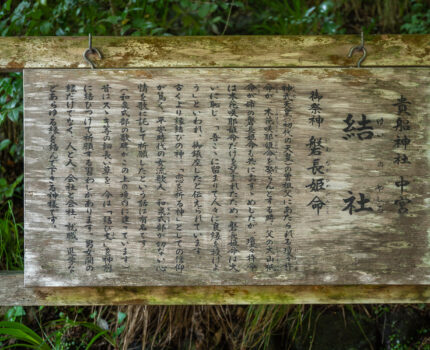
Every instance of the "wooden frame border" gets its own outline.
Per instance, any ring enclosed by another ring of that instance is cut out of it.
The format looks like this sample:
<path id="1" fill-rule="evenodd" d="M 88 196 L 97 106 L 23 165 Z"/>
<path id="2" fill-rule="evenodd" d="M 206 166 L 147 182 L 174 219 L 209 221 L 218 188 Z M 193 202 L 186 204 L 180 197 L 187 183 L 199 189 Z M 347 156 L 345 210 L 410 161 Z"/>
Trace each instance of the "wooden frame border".
<path id="1" fill-rule="evenodd" d="M 420 285 L 283 286 L 216 286 L 182 287 L 84 287 L 24 288 L 23 272 L 4 272 L 0 273 L 0 305 L 57 305 L 158 304 L 180 305 L 193 304 L 299 304 L 303 303 L 322 304 L 365 303 L 430 303 L 430 286 Z M 186 37 L 93 37 L 93 45 L 103 53 L 103 60 L 95 60 L 97 68 L 199 67 L 350 67 L 356 65 L 359 54 L 347 57 L 350 47 L 359 44 L 359 35 L 338 35 L 334 36 L 252 36 Z M 88 44 L 88 37 L 0 37 L 0 71 L 20 71 L 25 68 L 89 68 L 81 56 Z M 370 35 L 364 39 L 368 56 L 361 67 L 411 66 L 430 67 L 430 35 Z"/>
<path id="2" fill-rule="evenodd" d="M 361 53 L 356 53 L 350 58 L 346 57 L 350 48 L 360 43 L 360 35 L 333 35 L 331 36 L 209 36 L 157 37 L 93 37 L 92 44 L 102 52 L 103 59 L 93 58 L 98 68 L 196 67 L 354 67 Z M 0 37 L 0 70 L 18 71 L 27 68 L 90 68 L 81 56 L 88 45 L 88 37 Z M 368 55 L 362 66 L 366 67 L 389 66 L 430 66 L 430 35 L 370 35 L 365 37 L 365 45 Z"/>
<path id="3" fill-rule="evenodd" d="M 339 286 L 217 286 L 175 287 L 61 287 L 25 288 L 23 273 L 0 273 L 0 305 L 119 305 L 132 304 L 177 305 L 238 304 L 338 304 L 361 303 L 430 303 L 430 286 L 418 285 L 361 285 Z"/>

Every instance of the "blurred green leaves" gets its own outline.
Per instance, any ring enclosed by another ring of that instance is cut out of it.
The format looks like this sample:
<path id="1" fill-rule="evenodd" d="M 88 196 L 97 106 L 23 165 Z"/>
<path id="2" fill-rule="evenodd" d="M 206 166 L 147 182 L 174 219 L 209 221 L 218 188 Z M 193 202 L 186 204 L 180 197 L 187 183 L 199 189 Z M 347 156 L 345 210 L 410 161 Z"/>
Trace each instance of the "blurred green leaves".
<path id="1" fill-rule="evenodd" d="M 224 34 L 328 34 L 357 33 L 360 27 L 368 28 L 373 32 L 383 30 L 390 32 L 417 33 L 425 33 L 429 31 L 430 22 L 429 17 L 430 5 L 427 0 L 419 0 L 396 2 L 381 0 L 244 0 L 239 1 L 211 0 L 112 0 L 108 1 L 86 0 L 56 0 L 19 1 L 6 0 L 0 10 L 0 32 L 2 36 L 25 35 L 85 35 L 89 33 L 96 35 L 126 35 L 133 36 L 156 35 L 219 35 Z"/>
<path id="2" fill-rule="evenodd" d="M 13 306 L 8 309 L 4 317 L 6 321 L 13 322 L 15 322 L 17 318 L 22 319 L 22 316 L 26 315 L 26 313 L 23 307 L 21 306 Z"/>
<path id="3" fill-rule="evenodd" d="M 16 222 L 13 210 L 13 204 L 11 200 L 9 200 L 0 207 L 0 211 L 4 211 L 4 215 L 0 219 L 0 270 L 23 270 L 23 236 L 21 235 L 22 229 L 22 224 Z"/>
<path id="4" fill-rule="evenodd" d="M 0 127 L 7 117 L 13 122 L 17 123 L 19 119 L 20 113 L 22 113 L 22 75 L 19 73 L 12 73 L 8 76 L 0 79 Z"/>
<path id="5" fill-rule="evenodd" d="M 0 12 L 0 32 L 2 36 L 25 35 L 80 35 L 90 33 L 94 35 L 129 35 L 133 36 L 154 35 L 196 35 L 219 34 L 225 24 L 230 7 L 238 8 L 245 8 L 242 1 L 227 2 L 219 0 L 213 1 L 204 1 L 182 0 L 178 1 L 164 0 L 137 0 L 123 1 L 119 0 L 105 1 L 86 0 L 36 1 L 33 4 L 29 1 L 14 1 L 8 0 L 3 5 Z"/>
<path id="6" fill-rule="evenodd" d="M 0 178 L 0 203 L 4 200 L 12 197 L 17 186 L 22 183 L 23 178 L 23 174 L 21 174 L 10 184 L 8 184 L 5 178 Z"/>
<path id="7" fill-rule="evenodd" d="M 259 19 L 251 26 L 252 30 L 259 34 L 264 34 L 268 33 L 273 34 L 297 35 L 310 34 L 341 34 L 346 31 L 342 28 L 343 22 L 343 18 L 338 14 L 334 1 L 324 1 L 316 6 L 310 6 L 305 2 L 301 0 L 293 0 L 273 1 L 265 0 L 260 2 L 261 12 L 257 11 L 259 14 Z"/>
<path id="8" fill-rule="evenodd" d="M 428 5 L 426 7 L 423 2 L 415 1 L 411 1 L 412 4 L 411 9 L 411 13 L 407 14 L 404 19 L 404 23 L 401 27 L 401 30 L 406 33 L 413 34 L 430 33 L 430 9 Z"/>
<path id="9" fill-rule="evenodd" d="M 10 169 L 16 164 L 20 164 L 23 159 L 23 141 L 22 114 L 23 110 L 22 93 L 22 73 L 11 73 L 0 79 L 0 214 L 6 207 L 4 204 L 6 200 L 13 197 L 22 198 L 22 186 L 23 174 L 15 173 Z"/>

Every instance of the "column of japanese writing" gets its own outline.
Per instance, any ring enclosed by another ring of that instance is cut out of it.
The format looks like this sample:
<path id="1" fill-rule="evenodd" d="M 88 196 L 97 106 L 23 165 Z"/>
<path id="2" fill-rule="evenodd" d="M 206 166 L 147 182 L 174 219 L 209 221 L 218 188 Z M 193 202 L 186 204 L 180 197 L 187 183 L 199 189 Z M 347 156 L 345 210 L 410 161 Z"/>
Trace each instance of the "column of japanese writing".
<path id="1" fill-rule="evenodd" d="M 147 234 L 148 230 L 148 202 L 147 195 L 148 189 L 147 178 L 147 174 L 149 171 L 147 163 L 148 155 L 147 133 L 147 129 L 149 125 L 147 118 L 148 109 L 147 100 L 148 89 L 146 84 L 139 84 L 138 88 L 140 96 L 137 103 L 138 111 L 138 117 L 137 121 L 139 134 L 139 141 L 137 146 L 138 150 L 137 153 L 138 163 L 138 171 L 137 175 L 139 184 L 138 185 L 139 192 L 138 205 L 138 226 L 140 237 L 140 241 L 142 249 L 146 247 Z"/>
<path id="2" fill-rule="evenodd" d="M 93 104 L 94 96 L 92 90 L 92 85 L 84 85 L 84 101 L 85 105 L 84 116 L 85 114 L 84 125 L 85 133 L 83 137 L 83 153 L 86 157 L 85 162 L 85 199 L 86 217 L 85 226 L 87 229 L 87 233 L 91 239 L 87 238 L 85 242 L 86 248 L 84 252 L 86 254 L 85 261 L 85 265 L 86 271 L 93 271 L 95 262 L 93 254 L 94 246 L 94 240 L 92 239 L 93 233 L 93 209 L 94 205 L 93 196 L 93 187 L 95 182 L 93 162 L 94 140 L 92 129 L 93 117 Z"/>
<path id="3" fill-rule="evenodd" d="M 156 122 L 156 149 L 155 149 L 157 157 L 156 162 L 156 180 L 157 186 L 156 188 L 158 196 L 157 201 L 157 227 L 156 225 L 157 239 L 156 244 L 158 255 L 156 269 L 160 272 L 166 272 L 167 268 L 166 262 L 165 251 L 167 243 L 166 237 L 168 228 L 169 217 L 168 216 L 168 210 L 166 198 L 167 180 L 166 166 L 165 166 L 167 155 L 166 136 L 166 127 L 167 121 L 164 112 L 164 105 L 167 99 L 165 92 L 166 85 L 157 85 L 157 107 L 158 114 Z"/>
<path id="4" fill-rule="evenodd" d="M 113 258 L 111 254 L 111 249 L 112 241 L 114 237 L 112 215 L 113 217 L 113 211 L 111 198 L 112 196 L 111 182 L 112 152 L 112 139 L 110 135 L 112 132 L 110 124 L 110 95 L 111 87 L 107 84 L 102 86 L 102 94 L 103 110 L 105 115 L 103 119 L 103 172 L 105 189 L 102 195 L 103 199 L 104 217 L 103 215 L 104 235 L 104 243 L 103 241 L 104 254 L 102 258 L 104 265 L 103 272 L 112 272 L 112 266 Z"/>
<path id="5" fill-rule="evenodd" d="M 392 105 L 398 108 L 396 112 L 397 116 L 395 124 L 393 127 L 396 132 L 396 137 L 394 141 L 395 152 L 394 163 L 399 166 L 404 167 L 411 163 L 407 153 L 407 148 L 411 142 L 410 136 L 411 130 L 408 118 L 411 114 L 408 110 L 408 106 L 412 104 L 405 96 L 401 95 L 397 102 Z M 406 196 L 406 187 L 409 185 L 410 181 L 401 176 L 399 180 L 395 182 L 396 187 L 398 187 L 400 191 L 399 197 L 395 199 L 394 204 L 397 206 L 399 215 L 408 213 L 408 206 L 412 201 Z"/>
<path id="6" fill-rule="evenodd" d="M 184 117 L 182 114 L 182 93 L 183 85 L 178 83 L 175 87 L 176 91 L 175 100 L 176 98 L 175 132 L 175 143 L 174 154 L 177 161 L 177 173 L 175 177 L 175 181 L 176 189 L 175 187 L 176 210 L 174 210 L 176 215 L 175 219 L 176 243 L 175 271 L 181 272 L 185 269 L 184 250 L 182 245 L 183 233 L 183 217 L 185 212 L 183 200 L 185 195 L 183 187 L 185 170 L 182 163 L 185 154 L 183 141 L 184 135 Z"/>
<path id="7" fill-rule="evenodd" d="M 238 130 L 238 114 L 237 110 L 239 109 L 237 91 L 237 85 L 228 85 L 228 127 L 228 153 L 230 164 L 228 169 L 230 177 L 229 186 L 229 214 L 230 220 L 228 224 L 229 235 L 228 242 L 229 252 L 228 269 L 231 271 L 239 272 L 238 259 L 239 248 L 238 243 L 238 193 L 239 189 L 238 185 L 237 172 L 238 167 L 237 160 Z"/>
<path id="8" fill-rule="evenodd" d="M 210 238 L 213 243 L 211 248 L 212 266 L 213 271 L 219 271 L 221 264 L 221 249 L 220 245 L 221 239 L 221 233 L 219 212 L 221 204 L 218 198 L 219 179 L 220 169 L 220 160 L 218 142 L 220 138 L 220 125 L 218 113 L 220 108 L 218 88 L 217 86 L 210 86 L 209 98 L 210 118 L 215 120 L 215 126 L 210 135 L 211 145 L 211 159 L 210 163 L 211 171 L 211 186 L 212 198 L 210 208 L 211 215 L 210 220 L 211 224 L 210 227 L 211 229 Z"/>
<path id="9" fill-rule="evenodd" d="M 324 117 L 321 116 L 322 108 L 320 102 L 323 97 L 316 88 L 316 90 L 310 92 L 309 98 L 311 102 L 308 109 L 312 115 L 308 118 L 311 126 L 317 130 L 309 139 L 307 146 L 309 150 L 308 156 L 311 157 L 311 166 L 307 169 L 312 176 L 311 183 L 306 185 L 313 197 L 307 205 L 309 206 L 319 215 L 322 208 L 326 206 L 327 202 L 322 193 L 326 188 L 326 179 L 322 177 L 325 173 L 325 166 L 321 164 L 325 146 L 323 143 L 323 138 L 318 135 L 318 131 L 324 123 Z"/>
<path id="10" fill-rule="evenodd" d="M 48 101 L 49 99 L 49 108 L 48 112 L 49 120 L 49 125 L 48 129 L 49 133 L 49 144 L 48 148 L 49 152 L 49 157 L 47 169 L 48 169 L 49 186 L 47 195 L 48 199 L 47 204 L 50 215 L 47 219 L 51 223 L 53 227 L 56 227 L 56 213 L 59 207 L 57 203 L 58 193 L 55 184 L 56 179 L 55 174 L 57 170 L 58 154 L 57 134 L 59 133 L 57 119 L 57 100 L 58 98 L 56 90 L 58 85 L 51 85 L 49 88 Z"/>
<path id="11" fill-rule="evenodd" d="M 201 226 L 202 224 L 202 170 L 203 163 L 202 150 L 203 144 L 202 146 L 203 121 L 200 115 L 201 111 L 200 110 L 199 94 L 200 88 L 196 83 L 193 87 L 192 102 L 193 127 L 192 131 L 194 136 L 192 146 L 192 171 L 193 187 L 192 191 L 193 205 L 194 218 L 193 222 L 194 230 L 193 236 L 195 241 L 195 253 L 199 255 L 201 254 L 201 242 L 203 234 Z"/>
<path id="12" fill-rule="evenodd" d="M 373 130 L 372 121 L 368 119 L 367 114 L 362 114 L 360 119 L 357 122 L 357 126 L 355 126 L 356 121 L 354 115 L 349 113 L 343 122 L 347 125 L 343 130 L 344 134 L 342 137 L 345 140 L 356 139 L 361 142 L 365 142 L 373 139 L 375 135 Z M 369 194 L 358 192 L 359 198 L 351 191 L 348 191 L 349 197 L 344 199 L 345 206 L 342 210 L 347 212 L 351 215 L 354 213 L 365 211 L 374 211 L 373 207 L 367 205 L 370 201 Z M 376 200 L 382 211 L 382 203 L 378 194 Z M 376 121 L 378 125 L 383 125 L 383 119 L 379 119 Z M 379 191 L 383 189 L 383 185 L 378 185 L 375 190 Z M 378 166 L 383 166 L 383 162 L 379 162 Z"/>
<path id="13" fill-rule="evenodd" d="M 265 199 L 267 203 L 265 221 L 265 244 L 266 256 L 265 271 L 274 271 L 278 269 L 275 259 L 276 255 L 275 250 L 275 239 L 274 224 L 275 220 L 278 221 L 277 213 L 274 209 L 274 203 L 278 202 L 273 200 L 276 195 L 274 181 L 274 177 L 277 176 L 278 169 L 275 162 L 275 158 L 278 152 L 275 141 L 276 121 L 275 111 L 273 109 L 273 97 L 276 92 L 273 86 L 269 84 L 264 86 L 265 93 L 264 97 L 268 102 L 268 106 L 264 111 L 265 118 L 264 137 L 264 144 L 265 152 L 264 154 L 266 158 L 265 171 L 267 175 L 266 192 L 266 197 Z"/>
<path id="14" fill-rule="evenodd" d="M 75 271 L 76 255 L 75 248 L 73 243 L 78 240 L 77 231 L 76 213 L 75 208 L 78 204 L 75 199 L 76 188 L 75 183 L 77 179 L 75 175 L 75 168 L 78 166 L 75 159 L 77 151 L 76 145 L 74 145 L 73 134 L 74 121 L 73 117 L 76 88 L 73 84 L 66 85 L 66 112 L 67 114 L 65 136 L 67 145 L 66 149 L 67 155 L 67 161 L 65 166 L 68 170 L 65 180 L 66 184 L 65 186 L 67 198 L 66 205 L 66 212 L 68 219 L 66 228 L 67 232 L 66 236 L 70 247 L 67 248 L 68 260 L 68 268 L 71 274 Z"/>
<path id="15" fill-rule="evenodd" d="M 293 104 L 295 97 L 295 90 L 293 86 L 289 85 L 282 85 L 281 90 L 282 90 L 283 112 L 282 126 L 281 130 L 284 141 L 282 147 L 284 154 L 284 168 L 282 185 L 283 197 L 283 202 L 284 242 L 283 252 L 284 256 L 284 263 L 280 264 L 288 271 L 298 267 L 295 264 L 296 258 L 292 243 L 293 237 L 292 217 L 293 211 L 292 207 L 293 199 L 292 175 L 293 155 L 292 143 L 293 137 L 293 115 Z"/>
<path id="16" fill-rule="evenodd" d="M 257 242 L 256 238 L 257 234 L 256 207 L 256 201 L 254 197 L 254 194 L 256 182 L 256 176 L 255 174 L 257 165 L 254 150 L 258 145 L 256 142 L 256 131 L 255 127 L 256 121 L 255 106 L 256 100 L 257 88 L 254 84 L 250 84 L 246 86 L 247 94 L 247 100 L 245 104 L 247 111 L 247 120 L 246 118 L 247 134 L 246 136 L 248 149 L 248 158 L 247 163 L 248 181 L 247 185 L 249 189 L 249 194 L 247 198 L 248 212 L 247 229 L 247 246 L 248 254 L 247 258 L 249 270 L 254 271 L 257 269 L 256 257 L 255 255 L 257 246 Z"/>
<path id="17" fill-rule="evenodd" d="M 129 102 L 130 96 L 127 89 L 121 89 L 121 93 L 120 97 L 121 105 L 120 130 L 120 135 L 121 167 L 121 177 L 120 181 L 121 187 L 120 197 L 121 201 L 121 221 L 122 225 L 121 234 L 122 255 L 121 260 L 123 260 L 123 267 L 129 267 L 129 260 L 128 245 L 129 241 L 128 237 L 129 233 L 130 218 L 131 214 L 129 210 L 130 196 L 129 188 L 130 178 L 131 177 L 128 165 L 129 148 L 131 141 L 130 137 L 134 137 L 129 132 L 131 120 L 130 122 Z"/>

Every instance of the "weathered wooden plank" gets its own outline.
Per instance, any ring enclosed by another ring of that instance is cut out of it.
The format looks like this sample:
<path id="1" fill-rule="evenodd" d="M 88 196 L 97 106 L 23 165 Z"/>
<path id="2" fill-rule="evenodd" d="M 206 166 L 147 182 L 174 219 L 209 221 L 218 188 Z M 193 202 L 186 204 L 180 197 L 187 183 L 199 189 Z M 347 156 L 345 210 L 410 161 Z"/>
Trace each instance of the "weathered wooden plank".
<path id="1" fill-rule="evenodd" d="M 208 37 L 203 36 L 185 37 L 93 37 L 93 46 L 98 48 L 105 58 L 95 63 L 100 68 L 188 67 L 336 67 L 353 67 L 362 53 L 356 53 L 351 59 L 346 56 L 350 48 L 359 44 L 359 35 L 333 35 L 331 36 L 230 36 Z M 83 60 L 82 55 L 88 44 L 87 37 L 0 37 L 0 70 L 21 70 L 25 68 L 88 68 L 88 64 Z M 430 66 L 430 35 L 384 35 L 367 35 L 364 42 L 369 55 L 362 65 L 367 67 L 382 66 Z"/>
<path id="2" fill-rule="evenodd" d="M 429 289 L 425 286 L 317 286 L 189 287 L 77 288 L 24 288 L 22 275 L 0 275 L 0 305 L 46 305 L 154 303 L 163 304 L 254 303 L 382 303 L 429 302 Z M 359 36 L 342 36 L 320 37 L 301 38 L 279 37 L 227 37 L 207 38 L 203 37 L 183 38 L 94 38 L 94 45 L 99 48 L 110 61 L 97 62 L 102 67 L 161 67 L 165 65 L 173 67 L 192 65 L 199 66 L 277 66 L 353 66 L 359 54 L 348 60 L 344 55 L 350 47 L 357 44 Z M 0 54 L 0 70 L 20 70 L 26 67 L 45 68 L 86 67 L 81 57 L 83 51 L 87 46 L 87 38 L 39 37 L 26 38 L 1 38 Z M 370 54 L 365 62 L 364 66 L 429 66 L 429 35 L 414 36 L 380 35 L 366 38 L 366 46 Z M 186 41 L 189 48 L 194 48 L 192 53 L 181 51 L 179 55 L 174 54 L 178 43 Z M 274 50 L 270 57 L 279 57 L 273 62 L 267 58 L 267 44 L 275 43 L 269 46 Z M 257 52 L 265 52 L 264 60 L 248 53 Z M 230 54 L 224 59 L 223 48 L 229 50 Z M 246 47 L 236 44 L 249 42 L 254 41 Z M 314 49 L 313 43 L 319 43 L 318 51 Z M 208 51 L 206 43 L 214 49 Z M 156 50 L 161 45 L 162 50 Z"/>
<path id="3" fill-rule="evenodd" d="M 312 286 L 217 286 L 169 287 L 76 287 L 36 288 L 25 287 L 23 273 L 14 273 L 0 273 L 0 305 L 21 305 L 25 306 L 36 305 L 114 305 L 135 304 L 158 305 L 193 305 L 238 304 L 333 304 L 366 303 L 430 303 L 430 287 L 421 285 L 366 285 Z"/>
<path id="4" fill-rule="evenodd" d="M 314 68 L 274 69 L 201 69 L 96 70 L 32 70 L 24 72 L 25 104 L 25 277 L 27 286 L 117 285 L 207 285 L 425 284 L 429 284 L 428 209 L 428 122 L 430 102 L 430 68 L 318 69 Z M 325 203 L 320 212 L 313 204 L 317 196 Z M 58 207 L 50 211 L 48 194 Z M 72 174 L 75 188 L 70 191 L 68 178 Z M 106 166 L 110 167 L 109 182 L 104 181 Z M 321 180 L 322 188 L 314 187 L 315 177 Z M 70 206 L 74 208 L 76 216 L 67 215 Z M 311 145 L 316 138 L 321 139 L 322 145 Z M 181 181 L 181 195 L 177 194 L 179 177 Z M 107 190 L 112 197 L 108 202 L 104 196 Z M 103 87 L 111 85 L 109 97 Z M 139 206 L 143 197 L 147 204 Z M 178 158 L 177 150 L 185 152 Z"/>

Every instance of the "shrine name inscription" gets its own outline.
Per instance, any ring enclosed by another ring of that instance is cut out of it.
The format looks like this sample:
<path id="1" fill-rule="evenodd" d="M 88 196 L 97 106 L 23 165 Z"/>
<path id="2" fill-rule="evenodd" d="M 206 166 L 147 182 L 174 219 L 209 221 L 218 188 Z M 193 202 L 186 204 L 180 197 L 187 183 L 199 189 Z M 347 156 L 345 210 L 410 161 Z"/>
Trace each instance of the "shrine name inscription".
<path id="1" fill-rule="evenodd" d="M 192 68 L 188 69 L 106 70 L 24 70 L 25 180 L 25 284 L 29 286 L 187 285 L 318 284 L 417 284 L 430 282 L 430 258 L 428 244 L 428 121 L 430 106 L 430 70 L 425 68 L 315 69 Z"/>

